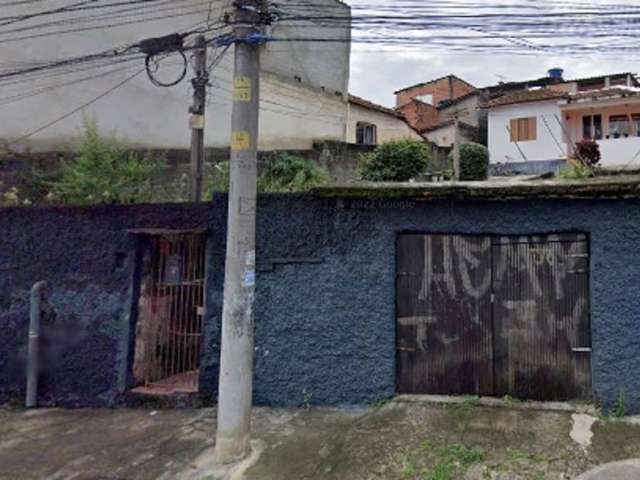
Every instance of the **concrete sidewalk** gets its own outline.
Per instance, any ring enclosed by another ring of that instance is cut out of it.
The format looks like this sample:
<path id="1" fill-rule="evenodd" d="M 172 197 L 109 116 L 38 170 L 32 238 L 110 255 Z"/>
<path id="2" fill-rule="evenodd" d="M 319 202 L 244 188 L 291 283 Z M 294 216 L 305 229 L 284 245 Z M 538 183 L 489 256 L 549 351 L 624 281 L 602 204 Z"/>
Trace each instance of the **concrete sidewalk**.
<path id="1" fill-rule="evenodd" d="M 640 460 L 628 460 L 621 462 L 617 462 L 598 467 L 591 471 L 580 476 L 577 480 L 636 480 L 640 479 Z"/>
<path id="2" fill-rule="evenodd" d="M 478 406 L 471 401 L 441 405 L 396 401 L 379 408 L 338 410 L 322 409 L 300 410 L 255 409 L 253 437 L 261 439 L 264 449 L 256 464 L 243 476 L 248 480 L 328 480 L 419 479 L 464 480 L 506 479 L 534 480 L 572 478 L 598 465 L 613 461 L 640 457 L 640 426 L 617 422 L 598 421 L 593 417 L 560 411 L 544 411 Z M 0 479 L 95 480 L 129 480 L 198 478 L 210 480 L 216 477 L 197 469 L 212 447 L 215 431 L 215 409 L 197 410 L 36 410 L 32 411 L 0 410 Z"/>

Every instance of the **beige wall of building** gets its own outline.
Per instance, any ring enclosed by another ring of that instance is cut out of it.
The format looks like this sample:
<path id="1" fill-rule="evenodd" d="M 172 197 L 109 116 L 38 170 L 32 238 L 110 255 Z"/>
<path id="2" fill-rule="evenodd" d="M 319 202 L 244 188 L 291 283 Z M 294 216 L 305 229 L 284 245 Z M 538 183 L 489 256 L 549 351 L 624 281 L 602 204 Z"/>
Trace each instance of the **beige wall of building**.
<path id="1" fill-rule="evenodd" d="M 408 125 L 402 118 L 392 114 L 350 103 L 349 105 L 348 126 L 346 138 L 347 143 L 356 143 L 356 137 L 357 123 L 362 122 L 372 124 L 376 126 L 377 134 L 377 143 L 380 144 L 391 140 L 408 139 L 422 140 L 423 138 Z"/>
<path id="2" fill-rule="evenodd" d="M 342 96 L 298 83 L 273 74 L 262 73 L 262 96 L 260 116 L 260 130 L 259 149 L 264 150 L 291 149 L 311 149 L 314 141 L 329 140 L 339 141 L 344 139 L 346 129 L 348 105 Z"/>

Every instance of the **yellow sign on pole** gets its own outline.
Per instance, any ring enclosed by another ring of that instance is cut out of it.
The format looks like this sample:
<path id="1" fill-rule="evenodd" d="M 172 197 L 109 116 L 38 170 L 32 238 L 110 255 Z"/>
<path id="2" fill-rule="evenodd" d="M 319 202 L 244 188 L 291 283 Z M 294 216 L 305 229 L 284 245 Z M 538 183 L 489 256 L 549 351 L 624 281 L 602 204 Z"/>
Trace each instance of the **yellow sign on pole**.
<path id="1" fill-rule="evenodd" d="M 252 85 L 250 77 L 240 76 L 235 79 L 234 82 L 233 100 L 241 102 L 250 102 L 252 97 Z"/>
<path id="2" fill-rule="evenodd" d="M 237 151 L 240 150 L 248 150 L 251 146 L 250 137 L 249 132 L 245 131 L 241 131 L 237 132 L 232 133 L 231 145 L 232 149 Z"/>

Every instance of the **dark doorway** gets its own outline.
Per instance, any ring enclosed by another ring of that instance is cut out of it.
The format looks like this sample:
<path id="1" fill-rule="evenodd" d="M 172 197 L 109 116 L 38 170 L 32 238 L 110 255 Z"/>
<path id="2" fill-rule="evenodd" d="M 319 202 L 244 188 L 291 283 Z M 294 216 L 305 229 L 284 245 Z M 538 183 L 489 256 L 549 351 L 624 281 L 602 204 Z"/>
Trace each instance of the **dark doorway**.
<path id="1" fill-rule="evenodd" d="M 133 372 L 138 385 L 133 391 L 137 393 L 157 394 L 189 393 L 198 391 L 202 324 L 204 313 L 205 254 L 206 236 L 198 232 L 170 232 L 155 234 L 142 235 L 140 289 Z"/>
<path id="2" fill-rule="evenodd" d="M 589 313 L 589 258 L 587 237 L 582 234 L 569 234 L 520 237 L 404 234 L 398 237 L 397 266 L 397 388 L 400 393 L 502 395 L 541 400 L 561 400 L 589 398 L 591 390 L 590 356 L 591 348 Z"/>

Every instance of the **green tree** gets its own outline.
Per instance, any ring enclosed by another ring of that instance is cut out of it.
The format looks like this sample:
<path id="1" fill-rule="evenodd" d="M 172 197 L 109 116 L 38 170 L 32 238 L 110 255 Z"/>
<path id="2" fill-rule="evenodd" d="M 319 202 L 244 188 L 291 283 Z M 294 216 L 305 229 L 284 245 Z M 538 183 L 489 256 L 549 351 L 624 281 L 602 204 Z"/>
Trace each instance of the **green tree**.
<path id="1" fill-rule="evenodd" d="M 483 145 L 475 143 L 465 143 L 460 146 L 460 180 L 465 181 L 482 181 L 487 179 L 489 175 L 489 150 Z M 451 163 L 453 160 L 452 152 L 449 157 Z"/>
<path id="2" fill-rule="evenodd" d="M 378 182 L 388 181 L 393 182 L 405 182 L 424 172 L 427 168 L 430 158 L 429 150 L 425 142 L 414 140 L 406 139 L 386 142 L 380 145 L 372 152 L 361 155 L 358 167 L 359 176 L 362 180 Z"/>
<path id="3" fill-rule="evenodd" d="M 72 160 L 68 162 L 63 162 L 59 177 L 50 183 L 51 201 L 67 204 L 81 205 L 107 203 L 134 203 L 149 202 L 154 199 L 152 181 L 163 169 L 163 161 L 148 155 L 142 156 L 135 152 L 127 151 L 121 143 L 114 138 L 106 139 L 100 136 L 96 123 L 91 121 L 85 121 L 84 138 Z"/>

